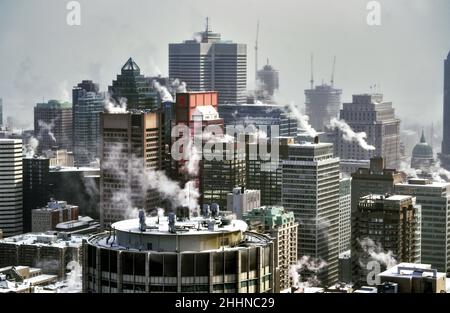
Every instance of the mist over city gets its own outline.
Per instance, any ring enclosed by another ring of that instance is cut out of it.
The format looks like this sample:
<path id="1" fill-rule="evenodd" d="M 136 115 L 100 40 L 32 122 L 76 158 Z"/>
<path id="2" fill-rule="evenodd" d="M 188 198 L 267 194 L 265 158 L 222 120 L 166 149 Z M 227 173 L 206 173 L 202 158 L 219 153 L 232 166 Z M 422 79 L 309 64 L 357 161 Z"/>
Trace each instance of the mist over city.
<path id="1" fill-rule="evenodd" d="M 244 0 L 240 1 L 192 0 L 33 0 L 0 0 L 0 293 L 161 293 L 175 296 L 165 303 L 173 309 L 212 310 L 219 308 L 281 308 L 283 294 L 340 293 L 446 293 L 450 291 L 450 5 L 447 0 L 345 0 Z M 264 294 L 259 298 L 238 298 L 224 294 Z M 201 294 L 215 294 L 211 299 Z"/>

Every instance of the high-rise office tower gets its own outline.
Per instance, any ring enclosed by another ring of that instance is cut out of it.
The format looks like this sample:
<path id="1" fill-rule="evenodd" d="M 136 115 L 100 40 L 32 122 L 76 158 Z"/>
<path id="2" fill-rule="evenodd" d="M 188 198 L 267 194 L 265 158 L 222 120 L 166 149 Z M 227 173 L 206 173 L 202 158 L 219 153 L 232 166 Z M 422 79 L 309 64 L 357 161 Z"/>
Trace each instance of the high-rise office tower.
<path id="1" fill-rule="evenodd" d="M 398 168 L 400 159 L 400 120 L 395 116 L 395 112 L 391 102 L 384 102 L 382 94 L 362 94 L 360 95 L 353 95 L 353 103 L 343 103 L 343 108 L 340 112 L 340 119 L 344 120 L 355 132 L 365 132 L 367 136 L 367 143 L 374 146 L 376 150 L 367 150 L 363 148 L 356 142 L 352 142 L 346 141 L 341 131 L 337 129 L 336 144 L 336 149 L 337 153 L 341 159 L 346 159 L 367 160 L 374 156 L 383 157 L 388 168 Z"/>
<path id="2" fill-rule="evenodd" d="M 201 171 L 200 187 L 201 197 L 200 204 L 206 204 L 217 203 L 222 208 L 227 207 L 227 196 L 236 186 L 246 186 L 245 153 L 245 149 L 240 149 L 239 145 L 235 142 L 231 142 L 228 140 L 219 138 L 215 140 L 215 147 L 219 150 L 205 150 L 202 158 L 200 173 Z"/>
<path id="3" fill-rule="evenodd" d="M 450 183 L 442 183 L 432 182 L 426 179 L 411 179 L 406 183 L 400 183 L 395 185 L 395 194 L 410 195 L 416 197 L 416 202 L 422 206 L 422 230 L 421 253 L 421 263 L 430 264 L 439 271 L 443 272 L 450 273 L 450 239 Z"/>
<path id="4" fill-rule="evenodd" d="M 357 204 L 360 198 L 370 194 L 382 194 L 393 193 L 395 184 L 403 182 L 405 178 L 404 174 L 394 169 L 390 169 L 385 167 L 384 159 L 377 157 L 370 159 L 370 168 L 360 168 L 352 174 L 351 189 L 351 200 L 352 212 L 356 210 Z"/>
<path id="5" fill-rule="evenodd" d="M 105 95 L 98 92 L 99 89 L 98 84 L 95 84 L 91 81 L 84 81 L 72 89 L 73 105 L 73 145 L 74 161 L 77 166 L 87 166 L 99 156 L 100 130 L 100 113 L 103 112 L 104 107 Z"/>
<path id="6" fill-rule="evenodd" d="M 270 101 L 273 98 L 275 91 L 279 89 L 279 72 L 275 69 L 269 64 L 269 60 L 267 58 L 267 63 L 262 69 L 257 71 L 257 77 L 258 83 L 257 81 L 256 99 L 261 101 L 268 100 Z"/>
<path id="7" fill-rule="evenodd" d="M 159 105 L 159 95 L 152 87 L 151 83 L 141 74 L 139 67 L 132 58 L 129 58 L 127 62 L 123 66 L 121 70 L 121 74 L 117 75 L 117 79 L 112 82 L 112 86 L 108 88 L 110 95 L 114 98 L 117 103 L 121 103 L 126 100 L 128 110 L 129 109 L 143 109 L 143 110 L 155 108 Z"/>
<path id="8" fill-rule="evenodd" d="M 334 88 L 334 86 L 323 83 L 322 85 L 315 86 L 315 88 L 305 90 L 305 113 L 309 118 L 309 122 L 313 128 L 319 131 L 323 131 L 325 127 L 329 124 L 332 118 L 336 118 L 339 116 L 339 112 L 341 105 L 341 100 L 342 90 Z"/>
<path id="9" fill-rule="evenodd" d="M 25 233 L 32 231 L 32 219 L 31 221 L 32 210 L 45 206 L 48 202 L 50 197 L 49 194 L 49 159 L 42 157 L 23 158 L 23 227 Z"/>
<path id="10" fill-rule="evenodd" d="M 124 113 L 102 113 L 101 118 L 101 169 L 100 192 L 100 222 L 104 226 L 128 217 L 127 212 L 135 208 L 149 210 L 156 208 L 161 204 L 159 194 L 154 190 L 146 190 L 142 183 L 142 178 L 146 170 L 163 170 L 165 154 L 163 116 L 160 112 L 151 112 L 136 111 Z"/>
<path id="11" fill-rule="evenodd" d="M 0 98 L 0 128 L 3 127 L 3 100 L 4 99 Z"/>
<path id="12" fill-rule="evenodd" d="M 325 261 L 328 265 L 316 274 L 323 285 L 330 285 L 338 281 L 339 230 L 339 158 L 334 157 L 333 143 L 318 143 L 317 137 L 314 143 L 294 144 L 288 146 L 288 156 L 282 163 L 283 174 L 282 195 L 282 202 L 285 209 L 294 212 L 296 220 L 299 224 L 298 231 L 298 257 L 307 256 Z"/>
<path id="13" fill-rule="evenodd" d="M 297 251 L 298 229 L 298 225 L 292 212 L 287 212 L 283 207 L 277 206 L 262 206 L 245 213 L 243 219 L 249 226 L 249 230 L 269 235 L 274 241 L 275 266 L 279 271 L 279 280 L 275 287 L 283 290 L 291 287 L 291 281 L 290 272 L 291 266 L 297 264 Z"/>
<path id="14" fill-rule="evenodd" d="M 34 109 L 34 130 L 35 136 L 39 141 L 39 146 L 38 148 L 39 152 L 51 149 L 55 147 L 72 151 L 72 133 L 73 129 L 72 110 L 72 104 L 67 102 L 62 102 L 54 100 L 51 100 L 46 103 L 38 103 Z"/>
<path id="15" fill-rule="evenodd" d="M 352 240 L 352 275 L 354 284 L 371 285 L 375 284 L 370 279 L 369 274 L 371 266 L 369 262 L 373 261 L 378 262 L 382 270 L 389 266 L 393 266 L 397 262 L 420 263 L 421 257 L 421 206 L 416 204 L 416 198 L 411 196 L 399 195 L 380 195 L 373 194 L 361 197 L 357 204 L 357 210 L 355 214 L 355 221 Z M 382 253 L 386 253 L 385 265 L 378 259 L 373 257 L 373 253 Z M 389 256 L 388 251 L 392 252 L 390 261 Z"/>
<path id="16" fill-rule="evenodd" d="M 443 135 L 442 148 L 440 157 L 442 166 L 446 169 L 450 171 L 450 53 L 449 51 L 447 58 L 444 62 L 444 96 L 443 100 L 444 102 L 443 108 L 444 106 L 443 113 Z"/>
<path id="17" fill-rule="evenodd" d="M 257 141 L 247 141 L 246 146 L 246 182 L 247 188 L 261 191 L 261 205 L 266 206 L 282 205 L 282 195 L 283 173 L 282 160 L 287 158 L 288 149 L 288 145 L 294 143 L 294 137 L 280 137 L 278 143 L 279 144 L 278 151 L 279 155 L 278 162 L 271 162 L 274 160 L 264 160 L 263 158 L 264 154 L 260 153 L 262 150 L 260 146 L 262 144 L 267 146 L 267 151 L 275 151 L 272 147 L 272 141 L 268 138 L 263 140 L 261 138 Z"/>
<path id="18" fill-rule="evenodd" d="M 22 234 L 23 230 L 23 190 L 22 181 L 23 177 L 22 170 L 22 140 L 18 139 L 0 139 L 0 227 L 3 231 L 3 236 L 6 237 Z"/>
<path id="19" fill-rule="evenodd" d="M 247 49 L 246 44 L 240 44 L 222 40 L 220 34 L 212 32 L 207 24 L 206 30 L 197 34 L 195 39 L 191 40 L 187 40 L 182 43 L 177 43 L 169 44 L 169 77 L 173 79 L 179 79 L 187 83 L 188 90 L 197 91 L 206 91 L 213 90 L 219 92 L 219 104 L 227 103 L 240 104 L 246 102 L 247 62 Z"/>
<path id="20" fill-rule="evenodd" d="M 351 249 L 351 178 L 345 177 L 347 178 L 341 178 L 339 182 L 340 186 L 339 191 L 340 195 L 339 200 L 339 254 L 343 253 Z"/>

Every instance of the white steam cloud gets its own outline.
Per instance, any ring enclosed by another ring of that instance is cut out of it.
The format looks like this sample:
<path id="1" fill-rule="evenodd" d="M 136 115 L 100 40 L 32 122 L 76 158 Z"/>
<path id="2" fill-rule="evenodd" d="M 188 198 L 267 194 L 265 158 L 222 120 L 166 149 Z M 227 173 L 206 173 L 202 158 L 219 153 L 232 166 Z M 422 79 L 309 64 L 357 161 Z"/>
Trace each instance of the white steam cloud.
<path id="1" fill-rule="evenodd" d="M 291 265 L 289 271 L 289 276 L 291 277 L 293 286 L 298 288 L 303 289 L 307 287 L 316 287 L 320 285 L 320 281 L 317 277 L 317 273 L 328 265 L 326 262 L 320 259 L 313 258 L 309 256 L 302 256 L 295 265 Z M 308 274 L 305 281 L 302 281 L 301 272 L 307 270 Z"/>
<path id="2" fill-rule="evenodd" d="M 181 81 L 177 78 L 172 82 L 171 87 L 178 93 L 186 93 L 187 91 L 187 86 L 186 82 L 182 81 Z"/>
<path id="3" fill-rule="evenodd" d="M 57 141 L 54 134 L 52 130 L 55 125 L 54 124 L 55 120 L 53 120 L 49 123 L 47 123 L 41 120 L 39 120 L 38 123 L 38 125 L 40 129 L 38 137 L 42 138 L 42 134 L 46 131 L 48 135 L 55 144 Z"/>
<path id="4" fill-rule="evenodd" d="M 25 146 L 25 155 L 27 158 L 31 158 L 35 156 L 37 153 L 37 149 L 39 145 L 39 141 L 33 136 L 29 138 L 27 143 Z"/>
<path id="5" fill-rule="evenodd" d="M 161 85 L 157 80 L 153 80 L 152 82 L 153 88 L 157 90 L 159 94 L 162 101 L 163 102 L 174 102 L 174 100 L 172 96 L 168 90 L 167 87 Z"/>
<path id="6" fill-rule="evenodd" d="M 339 129 L 342 133 L 344 141 L 345 140 L 351 142 L 357 142 L 360 147 L 365 150 L 375 150 L 375 147 L 373 145 L 369 145 L 366 140 L 367 136 L 368 135 L 364 132 L 355 133 L 352 129 L 345 121 L 336 119 L 337 118 L 333 118 L 330 123 L 330 127 Z"/>
<path id="7" fill-rule="evenodd" d="M 309 123 L 309 118 L 307 115 L 303 115 L 297 107 L 294 102 L 290 102 L 287 107 L 288 111 L 288 113 L 292 113 L 302 129 L 311 137 L 313 137 L 317 136 L 317 132 Z"/>
<path id="8" fill-rule="evenodd" d="M 397 261 L 394 256 L 392 251 L 388 251 L 386 252 L 380 244 L 376 244 L 371 238 L 365 238 L 362 240 L 357 239 L 364 252 L 368 254 L 372 260 L 376 261 L 386 266 L 387 270 L 388 269 L 396 265 L 397 265 Z M 361 259 L 359 264 L 365 268 L 366 264 L 364 264 Z"/>
<path id="9" fill-rule="evenodd" d="M 58 293 L 80 293 L 82 290 L 82 268 L 80 264 L 76 261 L 70 261 L 67 265 L 67 269 L 71 271 L 66 275 L 66 280 L 64 284 L 65 286 L 62 288 L 58 289 Z"/>
<path id="10" fill-rule="evenodd" d="M 104 104 L 104 108 L 107 113 L 112 113 L 116 114 L 121 113 L 126 113 L 127 111 L 127 99 L 125 98 L 121 98 L 119 99 L 119 103 L 113 98 L 108 93 L 108 95 L 105 99 Z"/>

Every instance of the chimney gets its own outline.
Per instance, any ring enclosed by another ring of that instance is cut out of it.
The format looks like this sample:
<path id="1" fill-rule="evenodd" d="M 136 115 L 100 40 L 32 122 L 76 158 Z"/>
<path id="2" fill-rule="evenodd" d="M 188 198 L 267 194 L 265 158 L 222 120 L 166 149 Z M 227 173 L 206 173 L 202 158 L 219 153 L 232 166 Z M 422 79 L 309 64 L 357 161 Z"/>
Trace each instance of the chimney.
<path id="1" fill-rule="evenodd" d="M 319 136 L 315 136 L 314 139 L 314 144 L 318 144 L 319 142 Z"/>

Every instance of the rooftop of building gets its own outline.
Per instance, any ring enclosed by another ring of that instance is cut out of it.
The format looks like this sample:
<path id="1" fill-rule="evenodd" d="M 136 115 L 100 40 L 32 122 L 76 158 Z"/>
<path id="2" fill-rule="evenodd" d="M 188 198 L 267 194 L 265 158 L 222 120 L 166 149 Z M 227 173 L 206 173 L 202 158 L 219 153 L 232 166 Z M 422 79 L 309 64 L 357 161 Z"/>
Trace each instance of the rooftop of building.
<path id="1" fill-rule="evenodd" d="M 28 245 L 47 246 L 60 248 L 69 247 L 73 247 L 77 248 L 81 246 L 83 239 L 87 239 L 87 236 L 81 235 L 73 235 L 68 238 L 63 238 L 59 236 L 52 232 L 45 233 L 28 233 L 10 237 L 2 239 L 0 239 L 0 243 L 12 244 L 19 245 Z"/>
<path id="2" fill-rule="evenodd" d="M 363 201 L 368 201 L 372 200 L 375 201 L 379 200 L 390 201 L 403 201 L 412 198 L 412 196 L 408 195 L 395 195 L 387 194 L 383 195 L 377 194 L 369 194 L 371 195 L 364 196 L 360 198 L 362 202 Z"/>
<path id="3" fill-rule="evenodd" d="M 423 178 L 412 178 L 414 179 L 410 179 L 406 182 L 398 183 L 394 185 L 399 186 L 411 186 L 425 188 L 440 188 L 445 187 L 450 185 L 450 182 L 439 182 L 433 181 L 429 179 Z"/>
<path id="4" fill-rule="evenodd" d="M 37 103 L 36 107 L 42 109 L 72 109 L 72 104 L 68 102 L 64 102 L 56 100 L 49 100 L 48 102 L 44 103 Z"/>
<path id="5" fill-rule="evenodd" d="M 15 144 L 19 143 L 22 144 L 22 139 L 9 139 L 1 138 L 0 140 L 0 144 L 4 143 L 11 144 L 11 143 Z"/>
<path id="6" fill-rule="evenodd" d="M 53 200 L 47 203 L 47 206 L 40 208 L 32 210 L 35 211 L 47 211 L 45 212 L 57 211 L 62 210 L 68 208 L 76 208 L 79 206 L 72 205 L 67 203 L 67 201 L 55 200 Z"/>
<path id="7" fill-rule="evenodd" d="M 405 263 L 401 263 L 395 266 L 394 266 L 377 275 L 387 277 L 400 277 L 404 278 L 421 277 L 431 277 L 439 279 L 445 277 L 446 277 L 446 273 L 440 272 L 432 268 L 430 264 Z"/>
<path id="8" fill-rule="evenodd" d="M 117 222 L 112 224 L 112 228 L 118 231 L 145 235 L 145 234 L 170 236 L 181 235 L 198 235 L 218 233 L 221 234 L 231 232 L 245 232 L 248 226 L 244 221 L 238 220 L 233 220 L 228 224 L 223 223 L 220 227 L 215 227 L 213 231 L 208 227 L 208 223 L 214 223 L 219 226 L 218 221 L 212 218 L 196 217 L 191 217 L 182 221 L 175 221 L 175 228 L 180 231 L 175 232 L 171 232 L 169 228 L 169 217 L 160 215 L 161 216 L 146 216 L 145 221 L 147 228 L 145 231 L 141 231 L 139 219 L 130 219 Z"/>
<path id="9" fill-rule="evenodd" d="M 51 166 L 50 168 L 50 172 L 79 172 L 96 171 L 100 172 L 100 168 L 84 167 L 75 167 L 57 166 Z"/>

